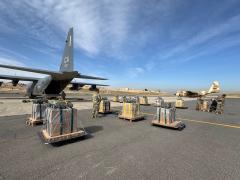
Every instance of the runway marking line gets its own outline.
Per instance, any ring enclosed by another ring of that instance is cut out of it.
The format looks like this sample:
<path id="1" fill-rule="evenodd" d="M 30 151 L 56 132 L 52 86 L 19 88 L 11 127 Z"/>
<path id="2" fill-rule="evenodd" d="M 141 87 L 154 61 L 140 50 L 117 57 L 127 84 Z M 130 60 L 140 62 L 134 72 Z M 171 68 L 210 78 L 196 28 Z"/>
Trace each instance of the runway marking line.
<path id="1" fill-rule="evenodd" d="M 177 118 L 177 119 L 185 121 L 200 123 L 204 124 L 208 124 L 212 125 L 225 127 L 232 128 L 240 129 L 240 126 L 236 125 L 225 124 L 223 123 L 218 123 L 206 121 L 195 120 L 182 118 Z M 156 114 L 145 113 L 141 113 L 143 114 L 150 115 L 150 116 L 154 116 Z"/>
<path id="2" fill-rule="evenodd" d="M 225 127 L 232 128 L 240 129 L 240 126 L 227 124 L 222 123 L 218 123 L 205 121 L 193 120 L 189 119 L 177 118 L 177 119 L 185 121 L 195 122 L 199 123 L 208 124 L 212 125 Z"/>

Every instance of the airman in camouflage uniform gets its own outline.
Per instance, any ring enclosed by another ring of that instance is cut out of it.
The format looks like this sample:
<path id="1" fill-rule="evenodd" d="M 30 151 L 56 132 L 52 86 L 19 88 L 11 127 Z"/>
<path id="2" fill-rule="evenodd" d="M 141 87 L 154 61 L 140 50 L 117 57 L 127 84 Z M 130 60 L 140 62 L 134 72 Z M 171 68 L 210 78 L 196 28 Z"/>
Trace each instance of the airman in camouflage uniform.
<path id="1" fill-rule="evenodd" d="M 123 103 L 127 102 L 127 97 L 125 96 L 122 97 Z"/>
<path id="2" fill-rule="evenodd" d="M 93 103 L 92 118 L 97 118 L 97 117 L 99 110 L 99 106 L 102 98 L 101 97 L 99 93 L 99 90 L 96 90 L 96 91 L 93 95 L 92 99 Z"/>
<path id="3" fill-rule="evenodd" d="M 197 99 L 196 109 L 197 111 L 202 110 L 203 100 L 201 94 Z"/>
<path id="4" fill-rule="evenodd" d="M 218 107 L 218 112 L 216 113 L 222 114 L 224 110 L 224 107 L 226 94 L 224 94 L 222 95 L 217 97 Z"/>

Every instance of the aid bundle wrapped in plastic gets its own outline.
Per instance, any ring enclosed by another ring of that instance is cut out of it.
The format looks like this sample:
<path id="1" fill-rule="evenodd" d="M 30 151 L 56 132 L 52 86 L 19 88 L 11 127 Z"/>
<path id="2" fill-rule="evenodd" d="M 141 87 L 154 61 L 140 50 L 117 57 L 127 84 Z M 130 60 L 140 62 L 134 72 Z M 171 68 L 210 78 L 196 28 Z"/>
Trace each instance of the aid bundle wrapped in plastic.
<path id="1" fill-rule="evenodd" d="M 123 104 L 122 115 L 123 117 L 127 117 L 132 118 L 138 116 L 136 115 L 140 115 L 139 114 L 140 109 L 139 104 L 133 103 L 125 103 Z"/>
<path id="2" fill-rule="evenodd" d="M 110 101 L 106 99 L 102 99 L 104 100 L 101 100 L 99 108 L 99 112 L 102 113 L 110 112 Z"/>
<path id="3" fill-rule="evenodd" d="M 164 108 L 158 107 L 157 110 L 157 119 L 160 123 L 165 124 L 169 124 L 173 123 L 176 119 L 175 112 L 176 114 L 176 112 L 175 108 Z"/>
<path id="4" fill-rule="evenodd" d="M 45 120 L 46 118 L 46 112 L 45 112 L 48 105 L 49 104 L 44 103 L 42 104 L 33 104 L 32 107 L 32 114 L 31 118 L 35 120 Z"/>
<path id="5" fill-rule="evenodd" d="M 62 109 L 63 108 L 58 108 L 48 107 L 46 110 L 46 121 L 45 128 L 49 136 L 57 136 L 72 133 L 77 131 L 78 129 L 78 114 L 77 109 L 67 107 Z"/>

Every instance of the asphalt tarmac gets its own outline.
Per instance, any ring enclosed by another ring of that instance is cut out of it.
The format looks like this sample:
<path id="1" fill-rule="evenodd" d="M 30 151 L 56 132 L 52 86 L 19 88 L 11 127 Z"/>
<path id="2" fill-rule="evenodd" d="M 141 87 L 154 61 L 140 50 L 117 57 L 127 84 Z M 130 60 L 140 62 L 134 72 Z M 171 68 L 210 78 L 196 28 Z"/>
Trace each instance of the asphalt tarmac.
<path id="1" fill-rule="evenodd" d="M 76 141 L 67 142 L 53 145 L 43 143 L 37 134 L 43 126 L 29 127 L 25 126 L 26 115 L 4 117 L 0 117 L 0 179 L 96 179 L 100 180 L 117 179 L 142 179 L 146 180 L 165 179 L 215 179 L 219 180 L 224 179 L 239 179 L 240 175 L 240 107 L 240 99 L 226 99 L 225 115 L 217 115 L 204 112 L 198 112 L 194 110 L 196 101 L 192 101 L 186 102 L 190 109 L 177 110 L 177 118 L 182 120 L 186 124 L 186 128 L 181 131 L 151 126 L 150 122 L 154 117 L 156 109 L 153 105 L 140 108 L 145 115 L 145 120 L 130 123 L 129 121 L 118 119 L 116 114 L 111 114 L 95 119 L 91 119 L 91 110 L 80 110 L 80 119 L 82 124 L 85 128 L 89 135 Z"/>

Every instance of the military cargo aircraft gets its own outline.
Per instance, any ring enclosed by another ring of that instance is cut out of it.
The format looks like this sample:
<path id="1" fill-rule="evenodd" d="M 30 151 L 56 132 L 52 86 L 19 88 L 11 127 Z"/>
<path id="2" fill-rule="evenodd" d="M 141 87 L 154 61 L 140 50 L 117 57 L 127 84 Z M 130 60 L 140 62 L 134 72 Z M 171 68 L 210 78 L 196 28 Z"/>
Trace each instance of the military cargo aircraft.
<path id="1" fill-rule="evenodd" d="M 104 78 L 85 75 L 82 74 L 77 71 L 74 71 L 73 52 L 73 28 L 70 28 L 67 38 L 61 64 L 59 71 L 53 71 L 45 70 L 14 66 L 0 64 L 0 67 L 5 68 L 24 71 L 43 74 L 46 74 L 47 76 L 43 78 L 28 77 L 18 76 L 4 75 L 0 75 L 0 79 L 5 79 L 12 80 L 13 87 L 17 85 L 19 81 L 28 81 L 32 82 L 27 85 L 26 95 L 31 98 L 34 98 L 40 96 L 54 97 L 57 96 L 65 89 L 68 84 L 72 84 L 71 90 L 77 90 L 81 87 L 85 85 L 90 85 L 92 89 L 96 89 L 96 86 L 105 86 L 107 85 L 88 83 L 76 82 L 72 80 L 75 78 L 87 79 L 102 80 L 108 80 Z"/>
<path id="2" fill-rule="evenodd" d="M 203 96 L 213 93 L 219 93 L 220 91 L 220 86 L 218 81 L 214 81 L 211 86 L 209 90 L 207 91 L 194 92 L 192 91 L 176 91 L 178 92 L 174 95 L 181 97 L 188 97 L 193 98 L 201 96 Z"/>

